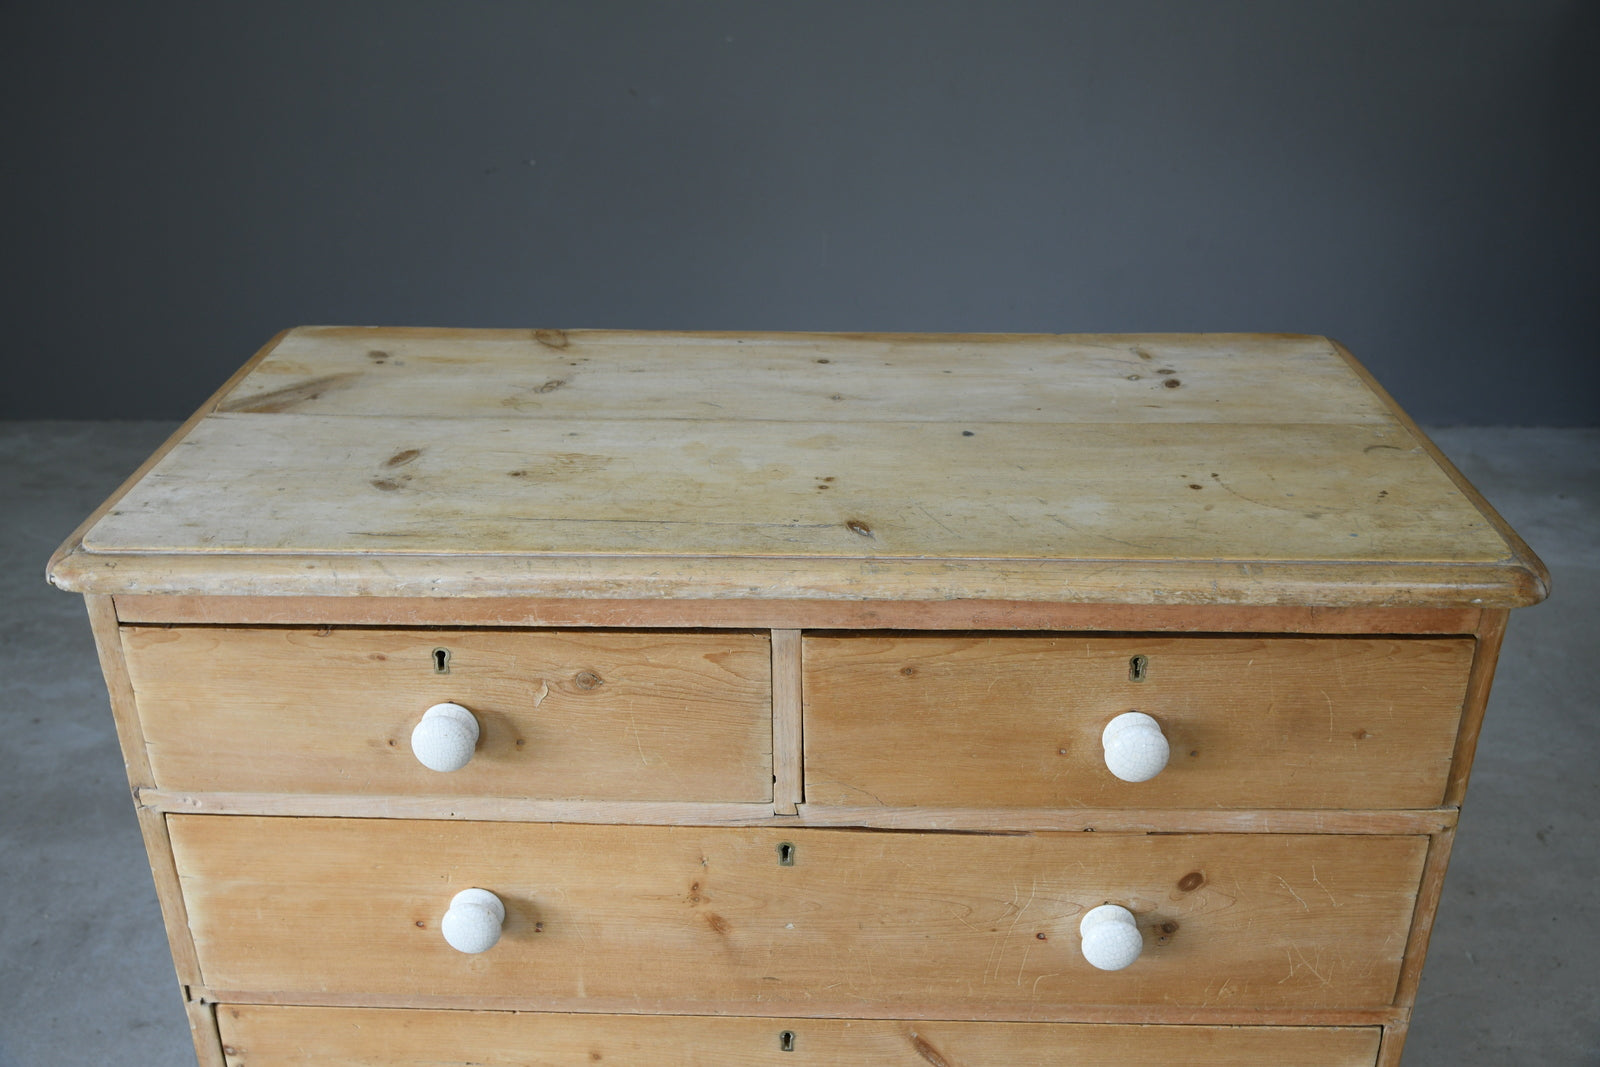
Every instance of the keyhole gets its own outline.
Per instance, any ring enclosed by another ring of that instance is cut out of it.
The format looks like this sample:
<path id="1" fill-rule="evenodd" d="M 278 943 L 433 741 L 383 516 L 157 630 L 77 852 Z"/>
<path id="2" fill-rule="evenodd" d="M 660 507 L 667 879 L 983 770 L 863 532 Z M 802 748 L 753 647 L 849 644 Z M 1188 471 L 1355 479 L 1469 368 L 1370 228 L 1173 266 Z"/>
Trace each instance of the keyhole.
<path id="1" fill-rule="evenodd" d="M 780 1051 L 790 1052 L 795 1050 L 796 1039 L 796 1035 L 793 1031 L 785 1030 L 780 1033 Z"/>
<path id="2" fill-rule="evenodd" d="M 434 674 L 449 674 L 450 650 L 441 647 L 434 649 L 432 653 Z"/>
<path id="3" fill-rule="evenodd" d="M 778 858 L 780 866 L 794 866 L 795 860 L 795 846 L 789 842 L 783 842 L 777 845 Z"/>
<path id="4" fill-rule="evenodd" d="M 1135 682 L 1141 682 L 1146 681 L 1148 661 L 1146 655 L 1134 655 L 1129 662 L 1129 680 Z"/>

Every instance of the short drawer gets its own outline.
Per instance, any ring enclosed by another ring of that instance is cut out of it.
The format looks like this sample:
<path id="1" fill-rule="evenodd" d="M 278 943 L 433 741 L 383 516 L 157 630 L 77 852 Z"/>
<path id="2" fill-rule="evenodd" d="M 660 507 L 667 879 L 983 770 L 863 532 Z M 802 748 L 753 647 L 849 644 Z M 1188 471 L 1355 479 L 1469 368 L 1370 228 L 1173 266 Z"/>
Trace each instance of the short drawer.
<path id="1" fill-rule="evenodd" d="M 1151 1026 L 570 1014 L 222 1005 L 217 1015 L 229 1067 L 282 1067 L 330 1063 L 392 1067 L 435 1067 L 443 1063 L 556 1067 L 745 1067 L 752 1064 L 779 1067 L 925 1067 L 929 1065 L 1004 1064 L 1013 1067 L 1054 1067 L 1067 1062 L 1085 1067 L 1244 1067 L 1373 1067 L 1380 1037 L 1377 1027 Z"/>
<path id="2" fill-rule="evenodd" d="M 808 804 L 859 807 L 1425 808 L 1439 805 L 1444 797 L 1474 649 L 1473 639 L 1111 636 L 1081 637 L 854 635 L 804 638 L 805 797 Z M 1123 781 L 1109 770 L 1101 734 L 1112 718 L 1133 710 L 1153 717 L 1171 747 L 1168 765 L 1148 781 Z"/>
<path id="3" fill-rule="evenodd" d="M 772 797 L 770 647 L 766 634 L 432 630 L 163 628 L 128 627 L 121 633 L 153 774 L 161 787 L 178 790 L 410 795 L 472 795 L 546 799 L 723 802 L 763 802 Z M 465 767 L 445 773 L 424 767 L 411 749 L 413 729 L 430 706 L 453 702 L 470 710 L 480 735 Z"/>
<path id="4" fill-rule="evenodd" d="M 824 829 L 617 826 L 173 815 L 167 819 L 204 983 L 223 1000 L 231 990 L 307 1004 L 321 994 L 392 1003 L 591 1011 L 916 1016 L 967 1019 L 1062 1020 L 1080 1005 L 1308 1009 L 1381 1008 L 1392 1003 L 1428 839 L 1404 836 L 867 833 Z M 1144 953 L 1124 970 L 1098 971 L 1084 959 L 1077 925 L 1087 910 L 1110 901 L 1136 914 Z M 461 953 L 444 941 L 440 924 L 456 893 L 470 887 L 494 892 L 506 910 L 501 940 L 479 955 Z"/>

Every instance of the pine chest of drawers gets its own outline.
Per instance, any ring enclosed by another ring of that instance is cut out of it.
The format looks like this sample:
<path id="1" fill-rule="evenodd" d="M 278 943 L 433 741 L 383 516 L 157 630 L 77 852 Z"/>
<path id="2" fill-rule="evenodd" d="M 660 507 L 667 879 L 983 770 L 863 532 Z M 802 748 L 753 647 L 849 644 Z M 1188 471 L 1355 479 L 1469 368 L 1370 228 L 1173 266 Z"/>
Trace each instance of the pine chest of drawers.
<path id="1" fill-rule="evenodd" d="M 1507 613 L 1545 595 L 1543 566 L 1337 344 L 1307 336 L 922 336 L 298 328 L 273 340 L 58 552 L 51 580 L 86 595 L 198 1054 L 206 1067 L 302 1064 L 1258 1064 L 1351 1067 L 1398 1063 Z"/>

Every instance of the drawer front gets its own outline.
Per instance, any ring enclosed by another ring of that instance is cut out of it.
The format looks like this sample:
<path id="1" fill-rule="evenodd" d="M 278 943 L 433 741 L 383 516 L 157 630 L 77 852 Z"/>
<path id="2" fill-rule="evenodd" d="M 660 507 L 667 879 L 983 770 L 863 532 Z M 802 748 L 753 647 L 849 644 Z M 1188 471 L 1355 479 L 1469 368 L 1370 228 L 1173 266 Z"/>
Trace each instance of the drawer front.
<path id="1" fill-rule="evenodd" d="M 1474 647 L 1472 639 L 892 636 L 807 637 L 803 643 L 807 803 L 836 806 L 1242 808 L 1417 808 L 1438 806 L 1443 800 Z M 1135 709 L 1157 720 L 1172 753 L 1165 769 L 1147 782 L 1124 782 L 1108 770 L 1101 734 L 1111 718 Z"/>
<path id="2" fill-rule="evenodd" d="M 153 773 L 160 787 L 179 790 L 412 795 L 484 795 L 549 799 L 762 802 L 772 797 L 770 646 L 765 634 L 254 629 L 129 627 L 122 636 Z M 461 704 L 477 719 L 481 735 L 466 767 L 445 773 L 423 767 L 411 749 L 412 730 L 428 708 L 443 701 Z"/>
<path id="3" fill-rule="evenodd" d="M 279 1067 L 330 1063 L 395 1067 L 435 1067 L 443 1063 L 556 1067 L 590 1067 L 597 1062 L 618 1067 L 801 1067 L 924 1067 L 942 1065 L 1006 1064 L 1010 1067 L 1057 1067 L 1066 1061 L 1082 1067 L 1240 1067 L 1373 1067 L 1381 1034 L 1377 1028 L 1156 1026 L 563 1014 L 223 1005 L 217 1014 L 229 1067 Z"/>
<path id="4" fill-rule="evenodd" d="M 1391 1004 L 1427 845 L 1427 838 L 1392 836 L 869 833 L 819 829 L 608 826 L 174 815 L 167 819 L 204 980 L 211 989 L 297 998 L 321 992 L 370 998 L 436 996 L 479 1006 L 599 1011 L 759 1012 L 1023 1019 L 1064 1018 L 1072 1005 L 1364 1008 Z M 1083 959 L 1077 925 L 1086 910 L 1110 901 L 1136 913 L 1145 952 L 1124 971 L 1097 971 Z M 459 953 L 442 939 L 440 921 L 456 891 L 485 888 L 501 898 L 507 913 L 500 942 L 478 956 Z"/>

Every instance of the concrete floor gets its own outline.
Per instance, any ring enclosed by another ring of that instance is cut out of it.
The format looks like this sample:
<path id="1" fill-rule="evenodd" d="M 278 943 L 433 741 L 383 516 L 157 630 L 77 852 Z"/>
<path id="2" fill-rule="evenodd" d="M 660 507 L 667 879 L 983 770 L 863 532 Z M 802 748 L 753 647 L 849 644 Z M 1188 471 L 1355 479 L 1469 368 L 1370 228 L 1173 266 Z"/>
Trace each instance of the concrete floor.
<path id="1" fill-rule="evenodd" d="M 179 1065 L 194 1062 L 147 865 L 134 819 L 92 642 L 80 600 L 45 585 L 42 567 L 59 541 L 171 430 L 169 423 L 0 423 L 0 677 L 6 679 L 0 709 L 0 978 L 0 1067 L 61 1067 L 74 1064 Z M 1595 553 L 1600 520 L 1600 431 L 1451 429 L 1433 436 L 1546 560 L 1553 574 L 1554 598 L 1513 616 L 1408 1044 L 1407 1065 L 1600 1065 L 1600 931 L 1596 925 L 1600 873 L 1600 727 L 1591 657 L 1600 659 L 1600 574 Z"/>

